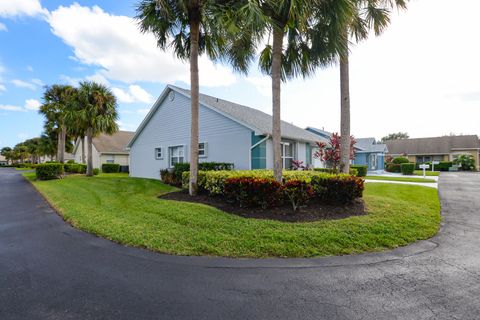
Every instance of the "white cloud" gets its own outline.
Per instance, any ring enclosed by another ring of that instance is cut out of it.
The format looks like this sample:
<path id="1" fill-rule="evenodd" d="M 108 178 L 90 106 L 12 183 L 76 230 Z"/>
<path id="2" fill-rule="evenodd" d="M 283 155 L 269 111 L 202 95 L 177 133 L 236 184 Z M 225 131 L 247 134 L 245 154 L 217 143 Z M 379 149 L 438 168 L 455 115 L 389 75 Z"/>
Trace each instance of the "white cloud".
<path id="1" fill-rule="evenodd" d="M 106 79 L 121 81 L 125 83 L 133 83 L 137 81 L 168 83 L 179 81 L 189 83 L 189 69 L 188 64 L 175 58 L 172 51 L 162 52 L 156 45 L 156 41 L 153 35 L 140 33 L 136 20 L 129 17 L 112 15 L 103 11 L 99 6 L 85 7 L 75 3 L 68 7 L 61 6 L 50 14 L 48 20 L 54 34 L 59 37 L 74 50 L 75 59 L 87 65 L 98 66 L 102 68 L 100 72 Z M 200 57 L 200 78 L 202 86 L 229 86 L 235 82 L 236 78 L 228 68 L 220 65 L 215 65 L 205 57 Z"/>
<path id="2" fill-rule="evenodd" d="M 31 83 L 37 85 L 41 87 L 45 85 L 42 80 L 38 79 L 33 79 L 32 78 Z"/>
<path id="3" fill-rule="evenodd" d="M 0 105 L 0 110 L 8 111 L 23 112 L 25 111 L 25 109 L 21 107 L 17 106 L 9 105 Z"/>
<path id="4" fill-rule="evenodd" d="M 36 85 L 29 82 L 23 81 L 24 80 L 15 79 L 10 82 L 16 86 L 16 87 L 28 89 L 32 90 L 36 90 Z"/>
<path id="5" fill-rule="evenodd" d="M 41 104 L 38 100 L 34 99 L 27 99 L 25 103 L 25 109 L 30 110 L 36 111 L 37 110 L 40 108 Z"/>
<path id="6" fill-rule="evenodd" d="M 127 92 L 119 88 L 113 88 L 112 90 L 113 92 L 121 103 L 132 103 L 136 102 L 149 103 L 153 103 L 153 97 L 144 89 L 137 85 L 130 85 Z"/>
<path id="7" fill-rule="evenodd" d="M 5 24 L 1 23 L 0 24 L 0 31 L 8 31 L 8 30 Z"/>
<path id="8" fill-rule="evenodd" d="M 6 18 L 10 17 L 25 16 L 44 16 L 48 14 L 47 10 L 42 8 L 41 4 L 39 0 L 2 0 L 0 3 L 0 17 L 4 17 Z"/>
<path id="9" fill-rule="evenodd" d="M 120 122 L 122 121 L 117 121 L 117 123 L 119 127 L 120 130 L 129 131 L 135 131 L 137 127 L 137 126 L 132 124 L 126 123 Z"/>
<path id="10" fill-rule="evenodd" d="M 28 139 L 29 137 L 30 136 L 26 133 L 20 132 L 22 133 L 18 133 L 17 136 L 19 139 L 24 140 Z"/>
<path id="11" fill-rule="evenodd" d="M 141 108 L 143 109 L 138 109 L 137 111 L 139 114 L 144 115 L 148 114 L 149 111 L 150 113 L 150 108 Z"/>
<path id="12" fill-rule="evenodd" d="M 32 72 L 34 71 L 33 67 L 31 66 L 27 66 L 26 69 L 27 71 Z"/>
<path id="13" fill-rule="evenodd" d="M 6 91 L 6 87 L 4 85 L 0 84 L 0 92 L 5 92 Z"/>

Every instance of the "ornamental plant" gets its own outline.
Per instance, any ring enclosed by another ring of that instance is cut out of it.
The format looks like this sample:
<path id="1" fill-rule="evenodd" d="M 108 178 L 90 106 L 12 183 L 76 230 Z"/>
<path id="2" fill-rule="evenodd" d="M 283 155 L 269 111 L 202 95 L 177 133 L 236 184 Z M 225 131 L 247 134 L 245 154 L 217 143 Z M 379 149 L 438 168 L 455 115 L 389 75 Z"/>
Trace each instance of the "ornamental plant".
<path id="1" fill-rule="evenodd" d="M 465 171 L 475 171 L 475 160 L 473 156 L 469 154 L 461 154 L 463 155 L 459 155 L 458 158 L 453 161 L 454 164 L 458 166 L 459 166 L 460 170 Z"/>
<path id="2" fill-rule="evenodd" d="M 338 172 L 340 168 L 341 156 L 340 158 L 341 142 L 341 138 L 338 133 L 334 133 L 330 138 L 328 143 L 322 142 L 316 142 L 318 149 L 315 153 L 314 157 L 323 161 L 327 163 L 328 166 L 332 168 L 334 172 Z M 355 147 L 356 142 L 355 138 L 351 135 L 350 142 L 350 151 L 349 160 L 355 160 Z"/>
<path id="3" fill-rule="evenodd" d="M 315 195 L 312 185 L 304 181 L 298 180 L 289 180 L 284 184 L 283 189 L 286 198 L 288 199 L 292 206 L 293 211 L 296 212 L 300 208 L 306 205 L 310 199 Z"/>

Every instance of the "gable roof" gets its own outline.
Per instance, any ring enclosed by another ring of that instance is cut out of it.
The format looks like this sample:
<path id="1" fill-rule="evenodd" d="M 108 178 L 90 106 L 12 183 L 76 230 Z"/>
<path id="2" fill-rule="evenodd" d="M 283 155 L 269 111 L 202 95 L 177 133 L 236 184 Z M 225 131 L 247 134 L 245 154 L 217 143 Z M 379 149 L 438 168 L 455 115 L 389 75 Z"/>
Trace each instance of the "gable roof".
<path id="1" fill-rule="evenodd" d="M 332 134 L 331 132 L 325 131 L 325 130 L 312 127 L 307 127 L 306 130 L 318 135 L 322 136 L 326 138 L 328 137 L 329 138 Z"/>
<path id="2" fill-rule="evenodd" d="M 200 93 L 199 98 L 200 104 L 223 115 L 240 124 L 254 131 L 259 135 L 272 135 L 272 116 L 256 109 L 239 104 Z M 308 142 L 315 142 L 319 140 L 319 137 L 301 128 L 282 120 L 281 125 L 282 138 L 292 139 L 292 140 Z M 169 92 L 172 90 L 190 99 L 190 90 L 180 88 L 172 85 L 168 85 L 165 89 L 137 130 L 134 136 L 128 145 L 130 147 L 153 116 Z"/>
<path id="3" fill-rule="evenodd" d="M 374 138 L 360 138 L 356 139 L 356 144 L 355 146 L 359 148 L 360 152 L 369 153 L 373 152 L 376 153 L 384 153 L 388 152 L 388 148 L 386 144 L 376 143 L 376 139 Z"/>
<path id="4" fill-rule="evenodd" d="M 98 153 L 102 153 L 129 154 L 129 152 L 126 148 L 128 143 L 133 137 L 135 133 L 130 131 L 118 131 L 112 135 L 102 134 L 98 136 L 93 138 L 93 144 Z M 78 147 L 81 143 L 76 143 L 73 153 L 75 154 Z"/>
<path id="5" fill-rule="evenodd" d="M 417 155 L 440 154 L 448 154 L 452 151 L 466 149 L 480 149 L 479 137 L 475 135 L 467 135 L 465 136 L 450 136 L 426 138 L 391 140 L 385 142 L 387 145 L 390 154 L 400 154 Z"/>

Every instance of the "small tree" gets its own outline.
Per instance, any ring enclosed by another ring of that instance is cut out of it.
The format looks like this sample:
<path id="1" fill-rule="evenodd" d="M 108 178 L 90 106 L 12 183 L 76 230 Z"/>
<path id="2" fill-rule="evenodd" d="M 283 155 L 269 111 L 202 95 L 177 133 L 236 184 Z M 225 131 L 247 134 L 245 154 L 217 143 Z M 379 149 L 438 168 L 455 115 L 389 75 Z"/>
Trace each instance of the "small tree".
<path id="1" fill-rule="evenodd" d="M 475 161 L 474 157 L 470 154 L 461 154 L 463 155 L 459 155 L 458 158 L 453 161 L 454 164 L 459 166 L 461 171 L 475 171 Z"/>
<path id="2" fill-rule="evenodd" d="M 323 161 L 335 171 L 333 172 L 338 172 L 340 168 L 341 159 L 340 155 L 341 145 L 341 138 L 338 133 L 334 133 L 330 138 L 328 143 L 322 142 L 316 142 L 318 149 L 315 153 L 314 157 Z M 350 138 L 350 152 L 349 159 L 354 161 L 355 157 L 355 147 L 356 141 L 352 135 Z"/>

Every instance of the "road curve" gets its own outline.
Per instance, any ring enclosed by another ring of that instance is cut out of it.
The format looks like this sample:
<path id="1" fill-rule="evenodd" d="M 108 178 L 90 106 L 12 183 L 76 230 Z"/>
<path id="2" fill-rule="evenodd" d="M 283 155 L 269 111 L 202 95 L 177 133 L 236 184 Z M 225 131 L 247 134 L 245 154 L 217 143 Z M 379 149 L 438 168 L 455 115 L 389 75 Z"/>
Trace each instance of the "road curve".
<path id="1" fill-rule="evenodd" d="M 202 257 L 175 257 L 122 246 L 75 229 L 65 223 L 19 173 L 11 169 L 0 169 L 0 319 L 222 319 L 468 319 L 480 319 L 480 174 L 443 173 L 438 184 L 442 203 L 443 226 L 439 234 L 429 241 L 422 241 L 407 247 L 383 253 L 312 259 L 287 259 L 242 260 Z"/>

